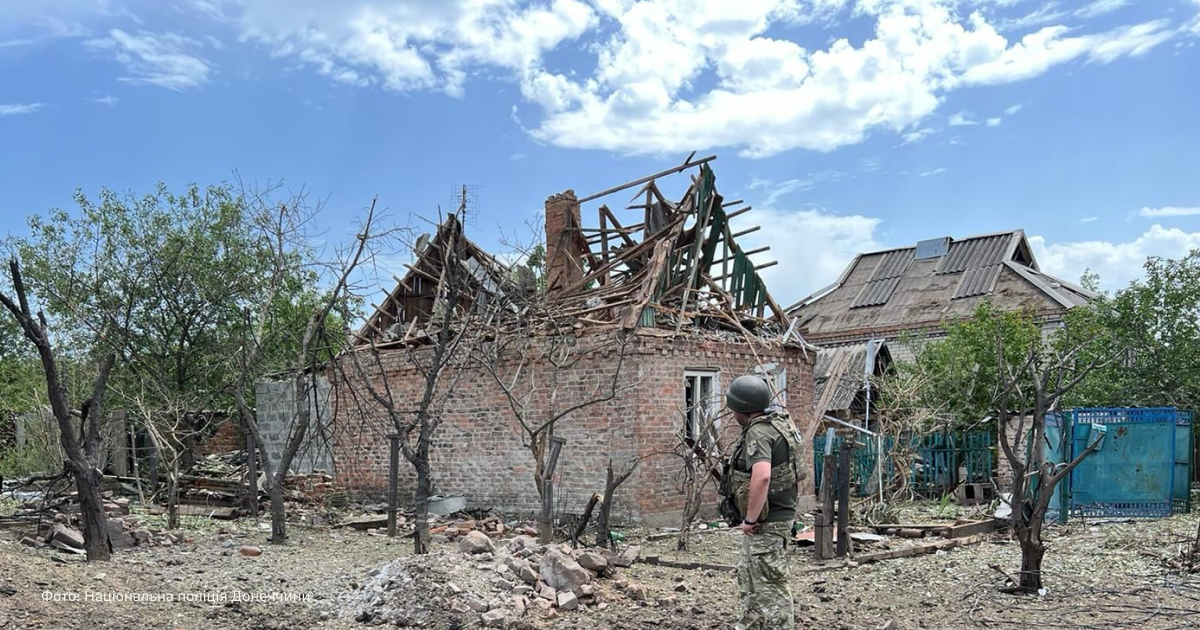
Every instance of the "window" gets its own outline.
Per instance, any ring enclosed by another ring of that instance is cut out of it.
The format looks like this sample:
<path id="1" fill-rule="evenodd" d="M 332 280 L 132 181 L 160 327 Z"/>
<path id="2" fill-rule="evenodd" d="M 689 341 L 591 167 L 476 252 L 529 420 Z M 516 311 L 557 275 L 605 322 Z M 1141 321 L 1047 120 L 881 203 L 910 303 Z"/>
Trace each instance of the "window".
<path id="1" fill-rule="evenodd" d="M 695 442 L 705 429 L 719 429 L 719 416 L 721 405 L 721 391 L 719 381 L 719 370 L 685 370 L 684 396 L 685 416 L 684 437 Z"/>
<path id="2" fill-rule="evenodd" d="M 773 399 L 772 404 L 777 407 L 786 408 L 787 402 L 786 391 L 787 393 L 787 371 L 785 366 L 774 363 L 769 363 L 755 367 L 753 373 L 764 377 L 771 384 L 773 392 Z"/>

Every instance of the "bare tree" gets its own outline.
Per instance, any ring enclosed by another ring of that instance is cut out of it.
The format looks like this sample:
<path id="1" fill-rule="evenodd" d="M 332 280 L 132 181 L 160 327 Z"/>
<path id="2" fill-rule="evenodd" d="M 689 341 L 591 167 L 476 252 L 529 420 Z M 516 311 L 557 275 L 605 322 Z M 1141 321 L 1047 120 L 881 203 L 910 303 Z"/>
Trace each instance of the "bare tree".
<path id="1" fill-rule="evenodd" d="M 106 385 L 116 358 L 115 354 L 109 353 L 102 356 L 90 395 L 75 409 L 70 408 L 68 391 L 60 377 L 60 368 L 51 339 L 47 319 L 40 309 L 35 316 L 32 311 L 18 261 L 14 257 L 10 262 L 10 275 L 16 301 L 0 292 L 0 302 L 17 322 L 25 336 L 37 350 L 46 380 L 48 399 L 59 430 L 61 444 L 65 455 L 65 466 L 75 479 L 80 505 L 85 549 L 88 561 L 108 560 L 111 555 L 108 526 L 99 490 L 100 479 L 101 439 L 100 428 L 102 403 Z M 79 424 L 78 432 L 73 422 L 77 417 Z"/>
<path id="2" fill-rule="evenodd" d="M 389 230 L 379 230 L 374 199 L 368 209 L 353 244 L 338 252 L 335 261 L 322 265 L 333 277 L 332 287 L 324 292 L 311 309 L 287 367 L 298 404 L 288 428 L 287 439 L 276 464 L 269 455 L 256 415 L 247 398 L 256 378 L 263 373 L 267 345 L 278 342 L 273 336 L 286 334 L 269 321 L 274 303 L 289 287 L 289 280 L 296 277 L 296 266 L 308 264 L 303 260 L 297 260 L 295 248 L 307 238 L 304 228 L 316 212 L 304 205 L 302 196 L 282 205 L 270 201 L 269 195 L 254 193 L 253 198 L 261 210 L 259 224 L 264 240 L 270 243 L 275 263 L 256 314 L 245 313 L 246 330 L 243 334 L 244 341 L 235 359 L 237 363 L 237 380 L 232 388 L 236 408 L 245 428 L 263 455 L 261 459 L 271 506 L 271 543 L 282 544 L 287 540 L 284 484 L 294 460 L 308 438 L 314 411 L 320 414 L 321 406 L 307 404 L 316 397 L 320 367 L 341 345 L 331 338 L 326 325 L 331 315 L 341 309 L 341 304 L 354 294 L 356 273 L 363 264 L 374 259 L 376 244 L 393 233 Z"/>
<path id="3" fill-rule="evenodd" d="M 466 188 L 457 212 L 441 223 L 437 237 L 425 247 L 417 264 L 422 275 L 437 279 L 431 316 L 418 335 L 412 335 L 417 319 L 407 325 L 406 337 L 386 350 L 380 348 L 380 339 L 368 332 L 369 343 L 352 350 L 334 364 L 347 393 L 364 417 L 376 409 L 382 412 L 388 430 L 395 434 L 400 450 L 415 472 L 414 517 L 415 521 L 414 554 L 427 553 L 429 548 L 428 501 L 434 490 L 429 448 L 442 420 L 441 415 L 459 380 L 469 368 L 470 352 L 494 318 L 498 296 L 488 295 L 487 290 L 469 271 L 468 260 L 473 253 L 463 233 L 463 221 L 466 210 Z M 407 362 L 420 377 L 419 397 L 414 399 L 397 390 L 385 368 L 384 352 L 393 353 L 402 352 Z M 395 506 L 389 505 L 389 532 L 394 532 Z M 389 479 L 392 488 L 399 482 Z M 343 365 L 351 363 L 351 372 Z"/>
<path id="4" fill-rule="evenodd" d="M 684 499 L 679 533 L 676 544 L 677 550 L 684 551 L 689 547 L 692 528 L 703 505 L 705 491 L 720 481 L 726 456 L 720 440 L 719 429 L 720 415 L 711 412 L 698 401 L 697 408 L 683 415 L 695 419 L 691 435 L 682 430 L 677 433 L 677 445 L 672 453 L 681 461 L 678 475 L 679 485 Z"/>
<path id="5" fill-rule="evenodd" d="M 1069 462 L 1057 464 L 1046 460 L 1046 447 L 1053 446 L 1047 435 L 1047 416 L 1057 410 L 1060 400 L 1093 371 L 1112 363 L 1115 352 L 1096 352 L 1093 339 L 1083 341 L 1061 351 L 1047 344 L 1037 343 L 1029 349 L 1022 365 L 1014 366 L 1006 361 L 1004 334 L 996 334 L 996 347 L 1005 380 L 996 400 L 1002 454 L 1012 466 L 1014 479 L 1010 503 L 1012 507 L 1012 530 L 1021 546 L 1022 562 L 1017 591 L 1036 592 L 1042 588 L 1042 564 L 1046 549 L 1042 536 L 1047 510 L 1056 487 L 1087 457 L 1099 448 L 1101 440 L 1092 440 L 1086 448 Z"/>

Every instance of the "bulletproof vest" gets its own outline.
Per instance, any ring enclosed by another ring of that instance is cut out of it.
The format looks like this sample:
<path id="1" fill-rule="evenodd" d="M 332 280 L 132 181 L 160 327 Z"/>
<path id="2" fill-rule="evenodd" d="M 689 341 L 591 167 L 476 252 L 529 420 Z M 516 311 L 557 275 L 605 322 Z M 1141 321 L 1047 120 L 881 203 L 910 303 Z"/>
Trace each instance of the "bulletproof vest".
<path id="1" fill-rule="evenodd" d="M 789 460 L 786 465 L 776 466 L 773 461 L 768 495 L 793 489 L 806 476 L 805 469 L 801 460 L 800 435 L 786 412 L 781 410 L 759 416 L 744 428 L 734 451 L 719 489 L 720 495 L 733 498 L 741 514 L 746 516 L 749 498 L 750 463 L 747 459 L 745 437 L 751 425 L 762 423 L 768 424 L 780 434 L 788 444 Z M 768 500 L 760 514 L 760 518 L 768 514 L 770 509 Z"/>

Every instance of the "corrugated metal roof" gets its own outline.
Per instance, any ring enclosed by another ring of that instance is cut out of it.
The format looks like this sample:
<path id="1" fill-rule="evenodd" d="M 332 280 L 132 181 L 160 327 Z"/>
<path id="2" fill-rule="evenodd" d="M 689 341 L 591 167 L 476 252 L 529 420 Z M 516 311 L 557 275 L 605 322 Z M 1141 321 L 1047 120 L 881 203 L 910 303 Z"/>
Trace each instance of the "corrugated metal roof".
<path id="1" fill-rule="evenodd" d="M 955 273 L 964 271 L 971 268 L 988 266 L 1002 262 L 1007 251 L 1013 239 L 1013 233 L 1008 233 L 952 242 L 948 254 L 944 257 L 938 268 L 936 273 Z"/>
<path id="2" fill-rule="evenodd" d="M 881 305 L 886 303 L 897 287 L 901 278 L 913 260 L 914 252 L 913 248 L 885 252 L 880 258 L 870 279 L 856 298 L 851 308 Z"/>
<path id="3" fill-rule="evenodd" d="M 913 259 L 914 249 L 906 249 L 887 252 L 877 266 L 871 280 L 880 280 L 893 278 L 902 276 Z"/>
<path id="4" fill-rule="evenodd" d="M 894 292 L 901 279 L 899 276 L 878 280 L 874 280 L 866 283 L 862 290 L 850 307 L 855 308 L 880 305 L 885 304 Z"/>
<path id="5" fill-rule="evenodd" d="M 867 343 L 861 343 L 845 346 L 820 348 L 813 368 L 814 384 L 814 400 L 820 401 L 826 388 L 831 386 L 837 388 L 824 411 L 831 412 L 849 409 L 858 395 L 863 391 L 864 373 L 866 369 Z M 890 361 L 890 354 L 885 343 L 875 355 L 876 363 L 869 368 L 873 373 L 877 372 L 877 367 L 880 361 Z M 834 365 L 846 361 L 845 369 L 841 370 L 835 382 L 831 372 Z"/>
<path id="6" fill-rule="evenodd" d="M 996 264 L 983 267 L 968 268 L 963 274 L 952 298 L 956 299 L 991 293 L 999 277 L 1002 265 Z"/>

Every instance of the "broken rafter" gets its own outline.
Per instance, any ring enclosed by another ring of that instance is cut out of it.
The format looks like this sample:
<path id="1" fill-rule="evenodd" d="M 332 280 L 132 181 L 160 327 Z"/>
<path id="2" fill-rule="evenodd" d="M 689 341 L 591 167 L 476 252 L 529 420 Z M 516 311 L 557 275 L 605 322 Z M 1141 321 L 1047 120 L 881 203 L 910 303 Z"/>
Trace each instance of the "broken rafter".
<path id="1" fill-rule="evenodd" d="M 752 210 L 753 208 L 752 206 L 748 206 L 731 212 L 726 213 L 726 219 L 729 220 L 746 213 Z"/>
<path id="2" fill-rule="evenodd" d="M 640 292 L 632 307 L 626 312 L 622 319 L 622 328 L 627 330 L 636 328 L 642 316 L 643 311 L 653 298 L 659 288 L 661 280 L 664 274 L 669 251 L 671 246 L 671 241 L 663 239 L 656 244 L 647 269 L 647 275 Z"/>
<path id="3" fill-rule="evenodd" d="M 742 231 L 734 233 L 730 236 L 731 239 L 735 239 L 737 238 L 760 230 L 762 227 L 757 225 Z"/>
<path id="4" fill-rule="evenodd" d="M 600 198 L 630 188 L 651 182 L 656 179 L 667 175 L 671 175 L 693 167 L 699 166 L 715 160 L 717 156 L 712 155 L 693 161 L 686 161 L 681 165 L 632 181 L 605 190 L 576 200 L 580 204 Z M 635 197 L 641 194 L 640 192 Z M 691 156 L 687 159 L 690 160 Z"/>

